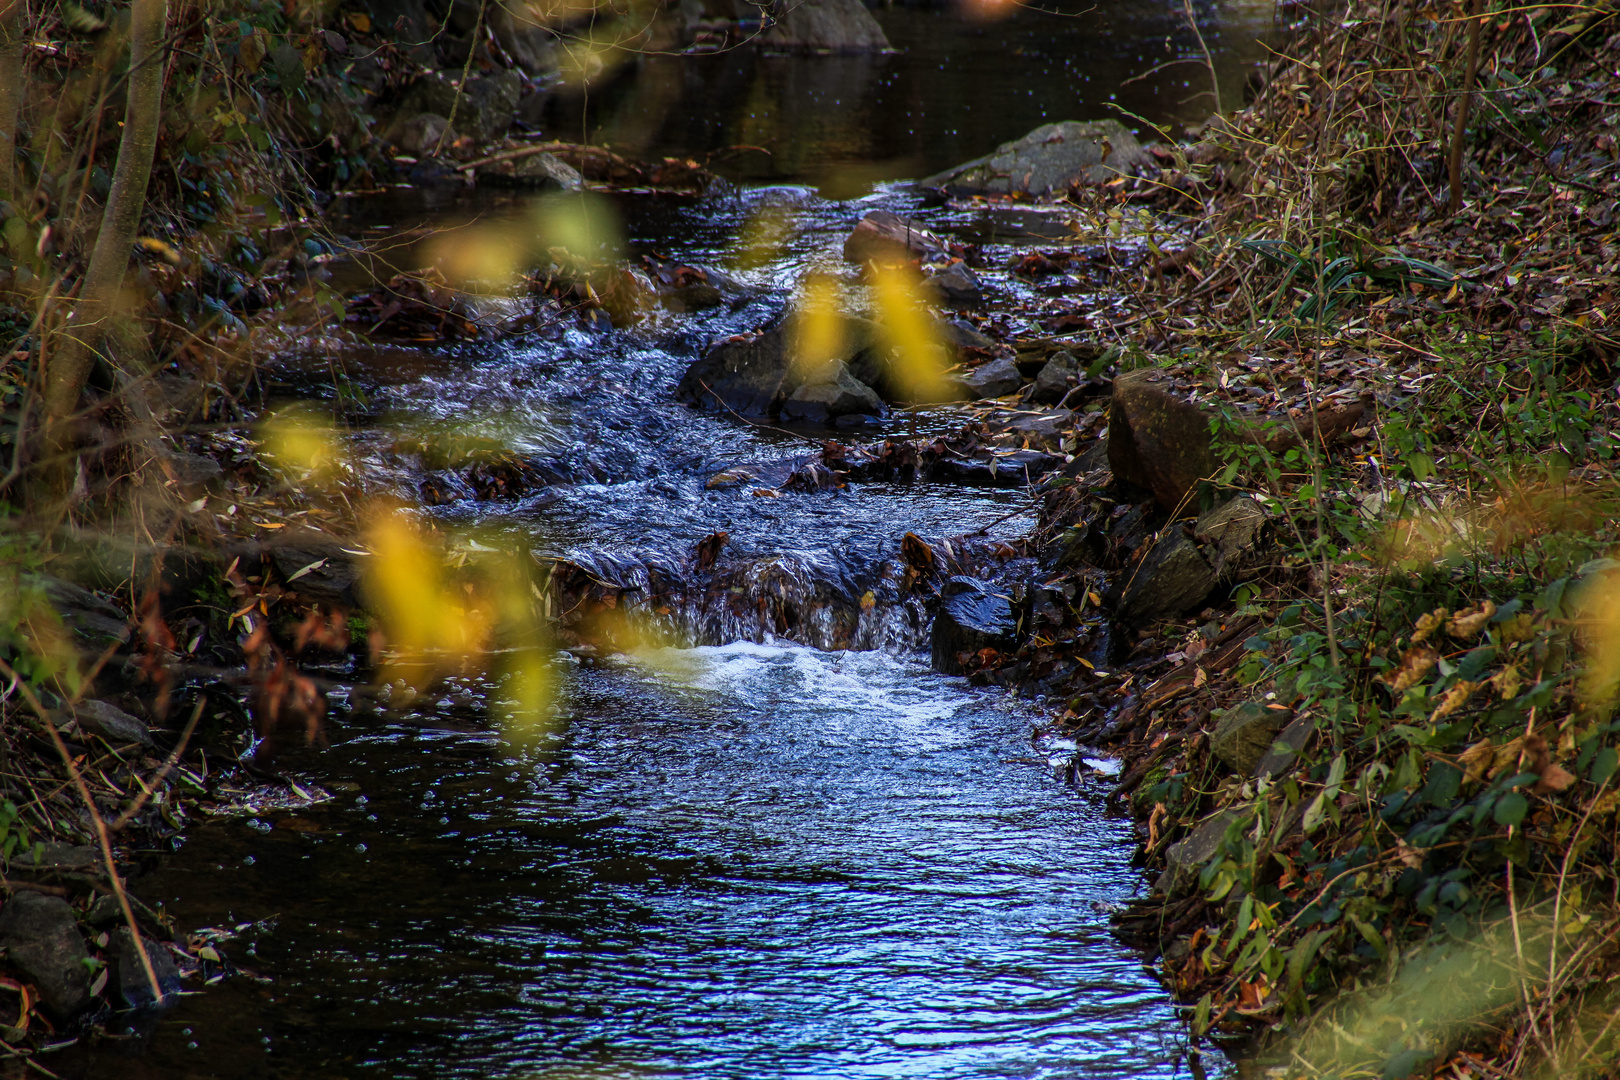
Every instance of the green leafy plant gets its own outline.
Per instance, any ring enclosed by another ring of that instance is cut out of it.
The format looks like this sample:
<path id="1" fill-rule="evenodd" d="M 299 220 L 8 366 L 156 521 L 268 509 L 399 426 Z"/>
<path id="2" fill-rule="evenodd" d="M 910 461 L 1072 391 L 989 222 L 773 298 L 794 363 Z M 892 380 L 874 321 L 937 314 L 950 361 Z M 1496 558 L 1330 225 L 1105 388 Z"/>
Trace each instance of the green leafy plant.
<path id="1" fill-rule="evenodd" d="M 1243 247 L 1285 271 L 1265 318 L 1268 323 L 1275 319 L 1279 307 L 1296 284 L 1308 293 L 1292 311 L 1291 321 L 1277 325 L 1266 335 L 1268 340 L 1286 335 L 1301 325 L 1330 323 L 1342 301 L 1358 280 L 1399 288 L 1414 284 L 1447 289 L 1458 282 L 1456 276 L 1438 265 L 1375 246 L 1353 254 L 1341 253 L 1338 241 L 1322 241 L 1314 249 L 1304 250 L 1284 240 L 1251 238 L 1240 241 Z"/>

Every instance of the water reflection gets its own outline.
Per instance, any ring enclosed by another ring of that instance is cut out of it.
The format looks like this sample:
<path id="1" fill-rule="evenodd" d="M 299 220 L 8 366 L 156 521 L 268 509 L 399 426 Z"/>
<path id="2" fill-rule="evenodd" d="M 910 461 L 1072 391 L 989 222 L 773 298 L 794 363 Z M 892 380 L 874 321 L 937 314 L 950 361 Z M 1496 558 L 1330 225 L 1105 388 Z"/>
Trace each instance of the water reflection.
<path id="1" fill-rule="evenodd" d="M 896 6 L 876 12 L 897 54 L 807 57 L 771 56 L 749 47 L 711 56 L 640 56 L 620 70 L 615 81 L 554 97 L 544 115 L 548 135 L 605 143 L 629 154 L 699 156 L 745 145 L 767 149 L 719 155 L 716 166 L 736 178 L 809 181 L 836 197 L 846 197 L 879 180 L 923 176 L 982 154 L 1049 121 L 1117 116 L 1110 105 L 1158 124 L 1195 124 L 1211 112 L 1210 78 L 1183 5 L 1173 0 L 1060 0 L 1053 4 L 1019 7 L 1004 20 L 986 22 L 956 8 Z M 1261 0 L 1202 1 L 1191 8 L 1214 58 L 1228 109 L 1240 104 L 1247 70 L 1264 53 L 1257 40 L 1271 28 L 1272 5 Z"/>

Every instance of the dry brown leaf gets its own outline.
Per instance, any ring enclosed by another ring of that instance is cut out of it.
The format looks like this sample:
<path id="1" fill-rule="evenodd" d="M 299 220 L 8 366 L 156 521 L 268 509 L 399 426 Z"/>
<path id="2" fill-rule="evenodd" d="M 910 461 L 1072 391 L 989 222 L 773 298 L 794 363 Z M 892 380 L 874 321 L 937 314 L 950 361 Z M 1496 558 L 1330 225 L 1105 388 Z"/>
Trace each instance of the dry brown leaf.
<path id="1" fill-rule="evenodd" d="M 1561 792 L 1567 789 L 1576 779 L 1574 775 L 1556 763 L 1549 763 L 1540 775 L 1540 779 L 1533 791 L 1537 794 L 1545 794 Z"/>
<path id="2" fill-rule="evenodd" d="M 1509 665 L 1498 672 L 1489 680 L 1490 684 L 1504 701 L 1517 697 L 1522 684 L 1522 676 L 1516 666 Z"/>
<path id="3" fill-rule="evenodd" d="M 1430 724 L 1437 723 L 1454 712 L 1464 704 L 1479 684 L 1459 679 L 1446 693 L 1430 718 Z"/>
<path id="4" fill-rule="evenodd" d="M 1457 612 L 1447 623 L 1447 632 L 1453 637 L 1464 640 L 1471 639 L 1477 635 L 1495 614 L 1497 609 L 1493 601 L 1487 600 L 1476 608 Z"/>
<path id="5" fill-rule="evenodd" d="M 1472 783 L 1481 780 L 1494 757 L 1494 747 L 1488 738 L 1472 744 L 1459 756 L 1458 763 L 1463 766 L 1466 780 Z"/>
<path id="6" fill-rule="evenodd" d="M 1442 607 L 1420 617 L 1416 622 L 1412 641 L 1414 645 L 1424 641 L 1445 623 L 1448 613 L 1448 609 Z"/>
<path id="7" fill-rule="evenodd" d="M 1494 779 L 1511 767 L 1516 767 L 1525 749 L 1525 739 L 1521 736 L 1495 747 L 1487 774 L 1490 779 Z"/>
<path id="8" fill-rule="evenodd" d="M 1391 689 L 1399 696 L 1416 684 L 1439 661 L 1439 654 L 1433 649 L 1426 646 L 1410 648 L 1403 657 L 1400 668 L 1386 680 Z"/>

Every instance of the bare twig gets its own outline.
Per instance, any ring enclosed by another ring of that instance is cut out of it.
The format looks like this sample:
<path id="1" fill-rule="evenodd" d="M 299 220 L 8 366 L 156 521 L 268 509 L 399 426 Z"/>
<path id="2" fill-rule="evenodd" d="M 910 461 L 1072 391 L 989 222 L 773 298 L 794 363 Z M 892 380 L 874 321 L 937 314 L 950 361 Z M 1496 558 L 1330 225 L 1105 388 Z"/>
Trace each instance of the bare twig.
<path id="1" fill-rule="evenodd" d="M 44 726 L 65 766 L 95 827 L 107 876 L 130 931 L 134 945 L 153 994 L 154 1002 L 162 1003 L 166 996 L 146 948 L 145 941 L 118 872 L 111 846 L 109 832 L 90 791 L 50 715 L 28 685 L 5 660 L 0 659 L 0 673 L 15 681 L 17 687 Z"/>

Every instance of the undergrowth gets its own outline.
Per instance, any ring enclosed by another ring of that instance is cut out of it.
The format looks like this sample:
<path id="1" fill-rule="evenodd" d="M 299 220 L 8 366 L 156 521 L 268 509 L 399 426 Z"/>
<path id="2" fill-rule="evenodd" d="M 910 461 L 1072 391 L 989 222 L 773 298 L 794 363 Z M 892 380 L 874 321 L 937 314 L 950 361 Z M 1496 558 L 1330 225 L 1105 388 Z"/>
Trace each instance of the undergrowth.
<path id="1" fill-rule="evenodd" d="M 1525 6 L 1353 0 L 1298 8 L 1253 107 L 1210 122 L 1199 141 L 1164 154 L 1160 176 L 1126 195 L 1187 221 L 1185 249 L 1139 271 L 1135 303 L 1147 348 L 1200 385 L 1228 464 L 1220 485 L 1262 493 L 1278 522 L 1282 572 L 1238 590 L 1227 626 L 1252 625 L 1235 658 L 1198 678 L 1204 708 L 1163 691 L 1140 739 L 1151 768 L 1133 792 L 1148 862 L 1160 864 L 1204 822 L 1226 830 L 1189 880 L 1125 918 L 1161 948 L 1164 977 L 1186 1002 L 1196 1034 L 1245 1040 L 1260 1070 L 1279 1076 L 1602 1076 L 1620 1069 L 1614 981 L 1620 974 L 1620 727 L 1614 713 L 1620 654 L 1620 491 L 1613 469 L 1617 449 L 1614 207 L 1620 194 L 1615 54 L 1620 28 L 1613 2 Z M 1197 731 L 1244 707 L 1269 710 L 1305 743 L 1262 774 L 1235 774 Z M 1358 428 L 1335 442 L 1309 438 L 1309 412 L 1359 396 L 1371 407 Z M 1269 410 L 1272 426 L 1304 435 L 1279 453 L 1249 430 Z"/>

